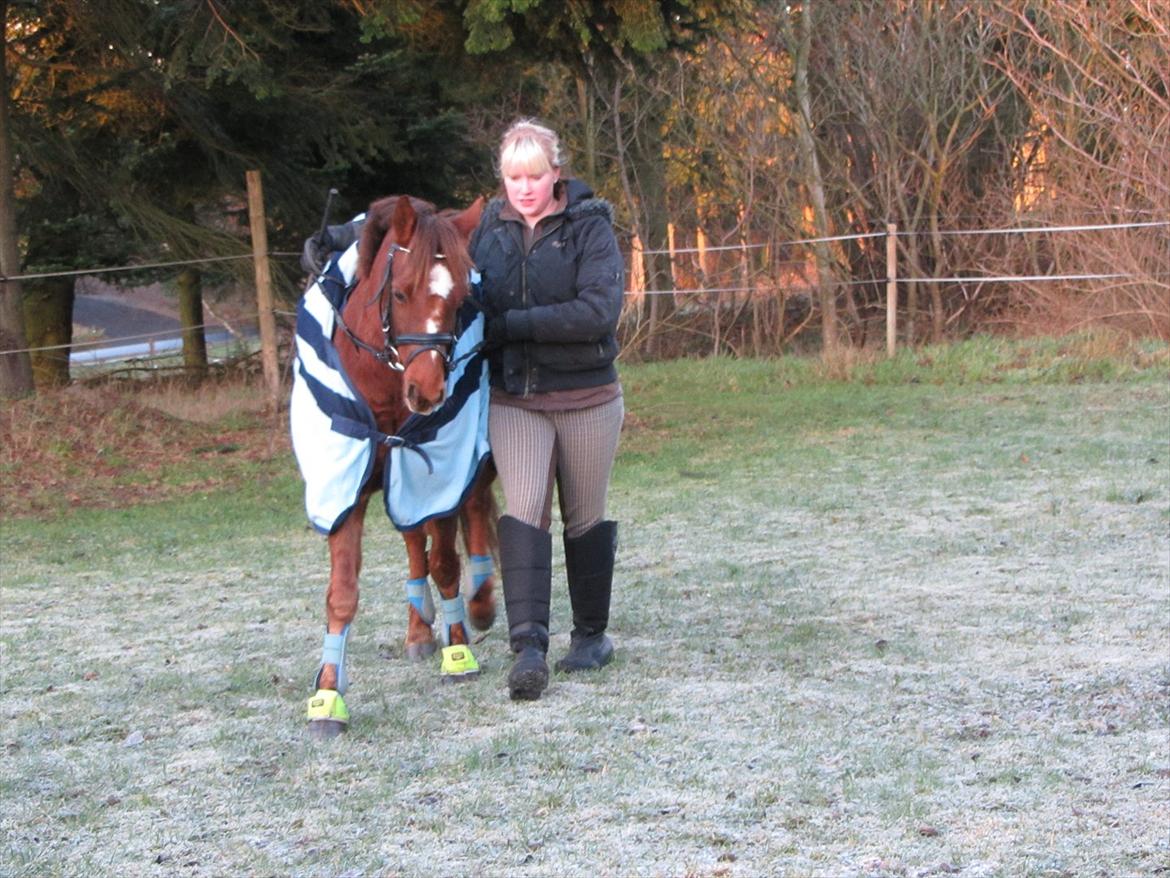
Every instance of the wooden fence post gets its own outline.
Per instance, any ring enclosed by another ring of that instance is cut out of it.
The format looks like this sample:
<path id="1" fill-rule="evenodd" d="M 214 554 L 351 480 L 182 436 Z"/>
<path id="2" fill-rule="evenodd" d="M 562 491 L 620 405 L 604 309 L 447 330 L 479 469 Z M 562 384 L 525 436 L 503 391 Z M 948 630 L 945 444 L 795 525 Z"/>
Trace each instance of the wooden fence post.
<path id="1" fill-rule="evenodd" d="M 886 250 L 886 267 L 887 271 L 886 294 L 886 329 L 887 355 L 892 358 L 896 352 L 897 316 L 897 279 L 896 256 L 896 238 L 897 226 L 893 223 L 887 223 Z"/>
<path id="2" fill-rule="evenodd" d="M 278 364 L 277 339 L 272 288 L 269 264 L 266 225 L 261 177 L 259 170 L 247 170 L 246 175 L 250 225 L 254 264 L 263 373 L 268 390 L 270 407 L 273 412 L 278 411 L 280 402 L 280 376 Z"/>
<path id="3" fill-rule="evenodd" d="M 631 241 L 630 274 L 628 280 L 630 291 L 636 293 L 644 293 L 646 288 L 646 276 L 644 260 L 643 245 L 639 237 L 635 234 Z M 639 299 L 644 298 L 639 295 Z"/>

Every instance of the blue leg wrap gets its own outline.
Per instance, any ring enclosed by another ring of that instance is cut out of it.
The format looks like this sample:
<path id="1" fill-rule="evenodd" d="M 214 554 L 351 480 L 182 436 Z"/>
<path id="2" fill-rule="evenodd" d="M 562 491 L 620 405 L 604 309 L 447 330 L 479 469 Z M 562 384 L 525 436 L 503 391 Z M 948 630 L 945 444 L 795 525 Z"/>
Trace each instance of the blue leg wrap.
<path id="1" fill-rule="evenodd" d="M 433 624 L 435 619 L 435 609 L 427 577 L 406 580 L 406 595 L 409 604 L 415 608 L 423 622 L 429 625 Z"/>
<path id="2" fill-rule="evenodd" d="M 450 633 L 451 626 L 457 623 L 463 623 L 465 619 L 465 604 L 462 596 L 458 594 L 450 600 L 441 599 L 441 605 L 443 616 L 443 623 L 441 627 L 442 640 L 445 646 L 451 646 Z"/>
<path id="3" fill-rule="evenodd" d="M 470 555 L 469 560 L 469 567 L 471 575 L 471 585 L 468 598 L 475 596 L 485 581 L 493 575 L 494 570 L 492 557 L 488 555 Z"/>
<path id="4" fill-rule="evenodd" d="M 351 626 L 347 624 L 339 634 L 331 634 L 327 632 L 324 636 L 321 664 L 318 669 L 315 681 L 314 688 L 318 688 L 322 671 L 326 664 L 334 664 L 337 668 L 337 682 L 336 691 L 340 694 L 344 695 L 348 685 L 345 660 L 346 652 L 346 641 Z"/>

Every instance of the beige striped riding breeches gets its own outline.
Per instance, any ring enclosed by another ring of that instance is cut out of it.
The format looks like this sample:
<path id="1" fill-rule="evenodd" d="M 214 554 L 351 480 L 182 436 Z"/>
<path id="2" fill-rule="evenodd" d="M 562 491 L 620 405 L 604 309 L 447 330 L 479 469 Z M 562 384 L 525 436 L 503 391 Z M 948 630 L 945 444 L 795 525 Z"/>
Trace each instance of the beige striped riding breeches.
<path id="1" fill-rule="evenodd" d="M 565 535 L 571 539 L 579 536 L 604 519 L 608 488 L 624 415 L 624 400 L 619 396 L 611 401 L 588 408 L 563 411 L 537 411 L 491 402 L 489 418 L 489 434 L 492 451 L 504 496 L 506 513 L 531 526 L 546 529 L 550 527 L 553 488 L 556 484 Z"/>

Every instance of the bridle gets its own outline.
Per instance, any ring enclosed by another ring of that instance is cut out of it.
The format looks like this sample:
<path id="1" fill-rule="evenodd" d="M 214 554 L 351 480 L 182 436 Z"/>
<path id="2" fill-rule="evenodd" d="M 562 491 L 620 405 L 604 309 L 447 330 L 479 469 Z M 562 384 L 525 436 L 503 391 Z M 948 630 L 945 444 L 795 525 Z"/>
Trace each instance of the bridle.
<path id="1" fill-rule="evenodd" d="M 431 351 L 439 355 L 445 372 L 449 372 L 452 364 L 452 349 L 458 337 L 451 332 L 394 334 L 391 316 L 393 293 L 386 295 L 392 284 L 392 264 L 396 252 L 410 254 L 411 250 L 393 242 L 389 247 L 383 281 L 369 301 L 368 306 L 381 299 L 381 325 L 383 344 L 381 349 L 367 343 L 356 335 L 348 326 L 342 317 L 340 309 L 334 308 L 338 324 L 356 347 L 367 352 L 395 371 L 404 372 L 419 355 Z M 398 346 L 418 346 L 403 363 Z M 436 254 L 435 259 L 446 259 L 445 254 Z"/>

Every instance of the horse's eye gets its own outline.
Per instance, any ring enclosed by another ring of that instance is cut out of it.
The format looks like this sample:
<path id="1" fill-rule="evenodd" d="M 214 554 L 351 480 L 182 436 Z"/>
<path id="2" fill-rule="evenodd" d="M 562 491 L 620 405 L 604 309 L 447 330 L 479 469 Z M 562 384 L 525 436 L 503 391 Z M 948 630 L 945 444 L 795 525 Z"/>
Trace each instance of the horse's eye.
<path id="1" fill-rule="evenodd" d="M 399 289 L 395 289 L 391 292 L 395 300 L 400 303 L 406 303 L 408 300 L 406 293 Z"/>

